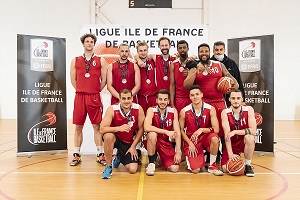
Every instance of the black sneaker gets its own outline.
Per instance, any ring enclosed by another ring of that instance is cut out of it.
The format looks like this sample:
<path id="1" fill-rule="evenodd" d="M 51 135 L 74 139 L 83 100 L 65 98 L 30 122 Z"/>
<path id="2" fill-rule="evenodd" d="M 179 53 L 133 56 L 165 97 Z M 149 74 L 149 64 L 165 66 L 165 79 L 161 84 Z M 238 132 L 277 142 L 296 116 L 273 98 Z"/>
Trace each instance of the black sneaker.
<path id="1" fill-rule="evenodd" d="M 245 175 L 249 177 L 254 177 L 255 173 L 254 175 L 253 167 L 249 165 L 245 165 Z"/>

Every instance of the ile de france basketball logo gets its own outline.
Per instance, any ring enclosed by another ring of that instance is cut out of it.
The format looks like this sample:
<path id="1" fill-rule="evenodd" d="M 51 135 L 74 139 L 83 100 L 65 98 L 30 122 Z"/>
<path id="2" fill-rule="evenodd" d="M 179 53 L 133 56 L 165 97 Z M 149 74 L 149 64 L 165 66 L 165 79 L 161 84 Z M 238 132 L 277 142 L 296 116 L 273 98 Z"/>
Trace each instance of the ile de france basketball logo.
<path id="1" fill-rule="evenodd" d="M 31 70 L 36 71 L 45 72 L 49 71 L 53 71 L 53 41 L 45 39 L 31 39 L 30 42 L 30 54 Z"/>
<path id="2" fill-rule="evenodd" d="M 50 112 L 49 112 L 42 116 L 42 118 L 47 118 L 43 120 L 42 120 L 31 127 L 27 134 L 27 136 L 28 142 L 32 144 L 33 145 L 37 145 L 47 143 L 56 143 L 56 128 L 47 127 L 56 123 L 56 116 L 54 113 Z"/>
<path id="3" fill-rule="evenodd" d="M 239 42 L 239 68 L 241 72 L 253 72 L 260 71 L 261 69 L 261 40 L 257 39 L 252 39 L 248 40 L 244 40 Z"/>

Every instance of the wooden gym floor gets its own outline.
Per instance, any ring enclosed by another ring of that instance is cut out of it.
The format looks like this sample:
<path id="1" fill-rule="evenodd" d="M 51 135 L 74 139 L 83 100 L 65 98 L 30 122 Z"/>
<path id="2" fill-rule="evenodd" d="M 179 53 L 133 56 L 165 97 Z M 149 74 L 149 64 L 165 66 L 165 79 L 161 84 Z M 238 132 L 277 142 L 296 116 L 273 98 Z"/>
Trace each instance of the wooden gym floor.
<path id="1" fill-rule="evenodd" d="M 96 199 L 151 200 L 162 199 L 166 200 L 171 199 L 185 199 L 189 200 L 198 199 L 292 199 L 300 199 L 298 192 L 300 184 L 300 121 L 275 121 L 275 157 L 268 155 L 263 155 L 256 153 L 252 161 L 255 173 L 255 177 L 251 178 L 244 176 L 234 177 L 227 174 L 221 177 L 217 177 L 207 173 L 191 174 L 184 166 L 185 162 L 183 162 L 179 173 L 173 173 L 157 168 L 155 176 L 150 177 L 146 176 L 145 169 L 147 162 L 146 156 L 143 157 L 139 172 L 133 175 L 127 173 L 123 166 L 113 170 L 113 177 L 109 180 L 105 180 L 101 179 L 101 174 L 104 168 L 95 162 L 95 155 L 82 155 L 83 162 L 79 166 L 71 167 L 68 164 L 72 156 L 73 150 L 73 127 L 69 122 L 68 135 L 68 144 L 69 154 L 46 155 L 27 157 L 16 157 L 17 136 L 16 120 L 0 120 L 0 199 L 40 199 L 44 200 L 51 199 L 87 199 L 91 200 Z"/>

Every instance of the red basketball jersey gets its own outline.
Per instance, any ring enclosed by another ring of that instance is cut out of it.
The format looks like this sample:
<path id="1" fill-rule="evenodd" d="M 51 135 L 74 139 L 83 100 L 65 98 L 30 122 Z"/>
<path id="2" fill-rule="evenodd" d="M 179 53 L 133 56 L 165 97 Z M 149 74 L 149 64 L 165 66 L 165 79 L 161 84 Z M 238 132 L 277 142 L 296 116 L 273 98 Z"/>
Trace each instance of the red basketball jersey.
<path id="1" fill-rule="evenodd" d="M 154 115 L 152 121 L 152 125 L 158 128 L 161 128 L 170 131 L 174 130 L 173 129 L 174 112 L 175 112 L 174 108 L 172 108 L 168 106 L 166 110 L 166 115 L 161 115 L 161 117 L 160 116 L 157 105 L 156 107 L 152 107 L 152 108 Z M 169 140 L 169 136 L 168 136 L 164 134 L 157 134 L 157 137 L 159 137 L 165 140 Z M 163 119 L 161 119 L 162 116 Z"/>
<path id="2" fill-rule="evenodd" d="M 141 87 L 138 93 L 140 95 L 154 95 L 156 92 L 155 75 L 155 64 L 153 60 L 147 60 L 146 63 L 146 67 L 140 67 L 141 83 Z"/>
<path id="3" fill-rule="evenodd" d="M 249 128 L 248 121 L 248 112 L 249 106 L 242 106 L 242 111 L 239 116 L 239 119 L 235 119 L 232 110 L 232 108 L 230 107 L 226 109 L 225 109 L 228 119 L 230 127 L 230 131 L 236 130 L 240 130 L 244 129 Z M 245 135 L 233 135 L 235 136 L 231 137 L 231 142 L 234 143 L 239 142 L 237 141 L 243 140 L 244 136 Z"/>
<path id="4" fill-rule="evenodd" d="M 169 59 L 168 60 L 164 60 L 162 56 L 163 55 L 156 55 L 156 79 L 157 91 L 162 90 L 160 89 L 165 89 L 169 91 L 170 85 L 170 72 L 169 68 L 170 62 L 174 61 L 175 59 L 175 57 L 169 57 Z M 167 77 L 166 81 L 165 79 L 164 81 L 164 77 Z"/>
<path id="5" fill-rule="evenodd" d="M 185 88 L 183 87 L 183 83 L 186 78 L 187 77 L 182 75 L 182 71 L 180 71 L 180 68 L 182 67 L 182 69 L 186 69 L 186 66 L 182 66 L 181 65 L 180 60 L 181 59 L 177 59 L 173 62 L 174 66 L 174 75 L 175 89 L 176 87 L 175 94 L 175 98 L 189 98 L 189 91 Z"/>
<path id="6" fill-rule="evenodd" d="M 126 63 L 119 63 L 118 61 L 114 61 L 116 62 L 112 63 L 112 85 L 115 90 L 119 93 L 121 90 L 126 88 L 127 89 L 131 90 L 134 88 L 135 84 L 135 76 L 134 63 L 133 63 L 129 61 Z M 118 102 L 118 99 L 112 96 L 112 104 Z M 125 76 L 124 78 L 122 72 L 122 70 Z M 124 80 L 126 80 L 126 82 L 121 82 Z"/>
<path id="7" fill-rule="evenodd" d="M 218 91 L 217 88 L 217 84 L 219 79 L 223 76 L 222 73 L 222 69 L 220 63 L 216 61 L 211 61 L 211 63 L 209 67 L 212 71 L 212 74 L 206 73 L 206 71 L 202 73 L 197 74 L 195 80 L 195 84 L 199 85 L 200 86 L 203 93 L 203 101 L 219 101 L 223 99 L 223 95 L 222 92 Z"/>
<path id="8" fill-rule="evenodd" d="M 203 107 L 202 116 L 201 113 L 198 117 L 197 115 L 195 116 L 192 108 L 192 104 L 189 105 L 183 108 L 185 112 L 185 119 L 186 135 L 190 138 L 194 132 L 198 130 L 200 128 L 206 128 L 211 127 L 210 114 L 210 113 L 212 106 L 208 104 L 203 102 Z M 196 119 L 198 122 L 199 123 L 197 125 Z M 199 124 L 200 127 L 198 127 L 198 125 Z"/>
<path id="9" fill-rule="evenodd" d="M 91 76 L 87 78 L 85 77 L 86 71 L 86 62 L 84 57 L 82 56 L 78 56 L 75 61 L 76 75 L 76 92 L 78 92 L 90 94 L 95 94 L 100 92 L 101 90 L 100 82 L 101 78 L 101 57 L 97 56 L 92 57 L 89 66 L 88 72 Z"/>
<path id="10" fill-rule="evenodd" d="M 134 131 L 138 129 L 138 123 L 139 109 L 139 105 L 134 103 L 132 103 L 131 110 L 129 116 L 130 120 L 133 124 L 130 131 L 128 132 L 116 132 L 115 134 L 119 139 L 125 143 L 130 144 L 132 144 L 134 135 Z M 120 126 L 124 124 L 128 124 L 128 119 L 124 115 L 121 110 L 120 106 L 120 102 L 119 104 L 111 105 L 113 106 L 114 114 L 111 124 L 112 127 Z"/>

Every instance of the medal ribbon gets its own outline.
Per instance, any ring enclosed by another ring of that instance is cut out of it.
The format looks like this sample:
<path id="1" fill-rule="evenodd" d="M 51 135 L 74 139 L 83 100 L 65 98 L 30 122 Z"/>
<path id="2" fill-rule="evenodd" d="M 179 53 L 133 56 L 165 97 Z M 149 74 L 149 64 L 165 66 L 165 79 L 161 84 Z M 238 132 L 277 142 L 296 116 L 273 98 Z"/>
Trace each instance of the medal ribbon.
<path id="1" fill-rule="evenodd" d="M 164 76 L 167 76 L 168 74 L 169 66 L 169 62 L 170 58 L 168 56 L 168 60 L 166 62 L 162 56 L 162 63 L 164 70 Z"/>
<path id="2" fill-rule="evenodd" d="M 167 107 L 165 110 L 163 117 L 162 117 L 159 109 L 157 105 L 157 111 L 159 116 L 160 122 L 160 128 L 164 129 L 164 124 L 166 119 L 167 113 Z"/>
<path id="3" fill-rule="evenodd" d="M 241 117 L 242 115 L 242 107 L 241 105 L 241 110 L 240 110 L 238 119 L 235 118 L 233 111 L 232 110 L 232 114 L 234 118 L 234 125 L 236 130 L 239 130 Z"/>
<path id="4" fill-rule="evenodd" d="M 120 104 L 120 109 L 125 118 L 129 121 L 127 122 L 131 122 L 131 113 L 132 107 L 130 107 L 130 109 L 128 113 L 126 114 L 122 107 L 121 106 Z"/>
<path id="5" fill-rule="evenodd" d="M 86 73 L 90 72 L 89 71 L 90 64 L 92 61 L 94 54 L 94 52 L 89 60 L 86 59 L 85 54 L 83 54 L 84 59 L 86 67 Z"/>
<path id="6" fill-rule="evenodd" d="M 200 128 L 202 121 L 202 116 L 204 108 L 204 103 L 202 103 L 201 111 L 199 119 L 200 119 L 200 122 L 199 122 L 197 117 L 196 114 L 194 107 L 192 105 L 192 110 L 195 120 L 197 127 Z"/>
<path id="7" fill-rule="evenodd" d="M 119 61 L 118 62 L 119 67 L 121 70 L 123 80 L 124 79 L 126 79 L 126 77 L 128 66 L 128 61 L 126 62 L 125 67 L 124 69 Z"/>

